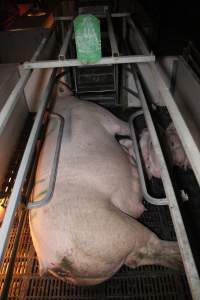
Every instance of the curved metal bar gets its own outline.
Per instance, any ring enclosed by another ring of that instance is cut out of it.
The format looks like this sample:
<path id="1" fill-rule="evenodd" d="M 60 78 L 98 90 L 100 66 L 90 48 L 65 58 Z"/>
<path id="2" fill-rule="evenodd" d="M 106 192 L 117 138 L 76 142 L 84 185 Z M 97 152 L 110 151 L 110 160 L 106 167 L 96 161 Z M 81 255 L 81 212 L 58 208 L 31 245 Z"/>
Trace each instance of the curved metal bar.
<path id="1" fill-rule="evenodd" d="M 51 171 L 49 186 L 47 194 L 39 201 L 32 202 L 28 203 L 27 207 L 28 209 L 32 209 L 39 208 L 49 203 L 53 195 L 54 190 L 55 186 L 57 171 L 58 164 L 60 151 L 62 138 L 64 125 L 64 118 L 58 114 L 54 113 L 51 113 L 50 116 L 59 119 L 60 123 L 60 126 L 57 138 L 56 145 L 55 153 L 53 161 L 52 173 Z"/>
<path id="2" fill-rule="evenodd" d="M 145 180 L 142 164 L 141 158 L 140 155 L 138 143 L 136 135 L 135 130 L 133 123 L 135 119 L 139 116 L 143 114 L 143 110 L 139 110 L 130 117 L 129 123 L 131 131 L 132 140 L 133 142 L 134 150 L 136 157 L 136 159 L 138 170 L 141 186 L 143 195 L 146 201 L 154 205 L 168 205 L 168 201 L 167 198 L 157 198 L 153 197 L 148 193 Z"/>

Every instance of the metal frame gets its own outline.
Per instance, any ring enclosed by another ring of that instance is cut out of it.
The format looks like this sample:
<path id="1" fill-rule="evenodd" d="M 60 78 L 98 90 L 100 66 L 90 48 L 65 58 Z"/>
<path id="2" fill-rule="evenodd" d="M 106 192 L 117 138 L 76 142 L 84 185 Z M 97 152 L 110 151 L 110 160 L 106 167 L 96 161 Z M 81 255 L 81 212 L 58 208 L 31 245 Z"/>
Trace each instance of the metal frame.
<path id="1" fill-rule="evenodd" d="M 64 121 L 63 117 L 58 114 L 54 113 L 52 113 L 51 112 L 50 117 L 57 118 L 60 122 L 60 124 L 57 138 L 56 145 L 55 154 L 53 160 L 53 165 L 52 170 L 50 176 L 50 180 L 47 194 L 41 199 L 43 200 L 28 203 L 27 208 L 30 209 L 34 209 L 39 208 L 49 203 L 53 195 L 53 193 L 55 186 L 57 171 L 58 164 L 60 152 L 62 138 L 64 125 Z"/>
<path id="2" fill-rule="evenodd" d="M 181 214 L 179 208 L 176 197 L 167 168 L 162 152 L 159 146 L 159 142 L 153 122 L 138 77 L 136 76 L 137 85 L 146 121 L 155 151 L 161 166 L 161 174 L 167 198 L 169 202 L 169 207 L 173 222 L 185 269 L 192 296 L 194 300 L 200 299 L 200 280 L 198 272 L 191 249 Z M 161 76 L 155 64 L 151 63 L 152 64 L 138 64 L 137 68 L 143 82 L 151 97 L 156 103 L 160 103 L 159 99 L 162 98 L 163 102 L 166 106 L 171 116 L 173 121 L 187 154 L 193 168 L 198 181 L 200 184 L 200 158 L 197 159 L 196 155 L 197 153 L 199 158 L 199 152 L 194 142 L 179 110 Z M 142 53 L 147 55 L 149 52 L 138 30 L 130 17 L 127 18 L 128 23 L 132 29 L 132 33 L 137 43 L 131 44 L 136 53 Z M 134 72 L 134 67 L 132 65 L 133 70 Z"/>
<path id="3" fill-rule="evenodd" d="M 144 114 L 142 110 L 140 110 L 130 116 L 129 125 L 131 130 L 131 134 L 133 143 L 133 149 L 135 153 L 137 165 L 138 172 L 139 174 L 139 178 L 141 185 L 142 190 L 145 200 L 151 204 L 160 206 L 163 205 L 168 205 L 169 203 L 167 199 L 168 198 L 157 198 L 153 197 L 148 193 L 146 185 L 145 178 L 142 165 L 142 161 L 140 155 L 139 147 L 138 144 L 135 130 L 134 126 L 134 122 L 137 117 Z"/>
<path id="4" fill-rule="evenodd" d="M 167 167 L 160 145 L 159 141 L 153 122 L 142 88 L 139 80 L 137 76 L 135 77 L 139 95 L 144 113 L 145 119 L 147 124 L 154 148 L 157 157 L 160 164 L 161 175 L 166 195 L 168 200 L 168 204 L 172 218 L 177 237 L 178 242 L 184 265 L 187 277 L 193 297 L 193 299 L 200 299 L 200 281 L 198 273 L 192 252 L 183 221 L 182 216 L 180 212 L 179 207 L 170 177 L 168 171 Z"/>
<path id="5" fill-rule="evenodd" d="M 0 264 L 2 261 L 7 244 L 11 227 L 12 226 L 16 210 L 20 202 L 21 198 L 21 194 L 22 188 L 26 178 L 29 168 L 34 152 L 35 147 L 39 133 L 44 112 L 48 103 L 51 93 L 53 85 L 57 70 L 55 69 L 52 73 L 51 77 L 48 83 L 43 100 L 42 100 L 35 119 L 28 141 L 17 175 L 10 198 L 8 204 L 3 222 L 0 231 Z"/>
<path id="6" fill-rule="evenodd" d="M 108 34 L 110 42 L 111 47 L 112 57 L 103 57 L 99 62 L 86 64 L 82 63 L 76 59 L 70 59 L 66 60 L 66 53 L 72 36 L 73 30 L 73 21 L 69 24 L 68 30 L 65 37 L 64 37 L 62 46 L 58 58 L 60 60 L 39 61 L 35 62 L 36 61 L 25 62 L 22 66 L 26 69 L 54 68 L 68 67 L 89 66 L 93 66 L 113 64 L 113 65 L 117 64 L 138 63 L 154 62 L 156 57 L 152 54 L 138 55 L 120 56 L 112 22 L 111 17 L 119 17 L 123 18 L 123 28 L 124 32 L 126 27 L 125 17 L 130 15 L 126 13 L 118 14 L 109 14 L 107 9 L 102 17 L 107 19 Z M 74 17 L 58 17 L 54 19 L 59 20 L 63 24 L 64 20 L 65 21 L 73 20 Z"/>
<path id="7" fill-rule="evenodd" d="M 7 100 L 0 113 L 0 134 L 1 134 L 6 125 L 8 120 L 11 115 L 20 96 L 27 82 L 31 75 L 32 71 L 33 70 L 25 70 L 24 73 L 19 80 L 15 86 Z M 37 60 L 41 53 L 44 47 L 45 47 L 53 32 L 53 30 L 51 30 L 47 37 L 44 37 L 41 41 L 33 56 L 31 60 L 31 62 L 35 62 Z"/>
<path id="8" fill-rule="evenodd" d="M 154 99 L 155 103 L 160 105 L 164 105 L 167 107 L 176 129 L 188 158 L 194 172 L 199 185 L 200 185 L 200 155 L 199 150 L 180 112 L 178 107 L 173 98 L 169 90 L 161 77 L 159 72 L 155 64 L 151 63 L 152 64 L 142 64 L 138 65 L 138 69 L 141 76 L 152 99 Z M 137 41 L 137 45 L 132 45 L 135 46 L 135 52 L 143 53 L 143 54 L 148 56 L 149 52 L 138 30 L 130 17 L 128 17 L 127 21 L 130 26 Z"/>
<path id="9" fill-rule="evenodd" d="M 140 75 L 148 88 L 153 99 L 157 100 L 161 96 L 165 105 L 168 109 L 195 173 L 195 174 L 200 185 L 200 159 L 199 152 L 181 115 L 168 89 L 162 79 L 154 63 L 155 57 L 150 54 L 141 36 L 131 18 L 127 17 L 128 23 L 132 29 L 137 41 L 135 47 L 138 52 L 145 55 L 117 57 L 112 57 L 104 58 L 97 64 L 92 65 L 105 64 L 117 64 L 136 63 Z M 147 124 L 155 151 L 161 166 L 161 173 L 170 211 L 175 229 L 188 280 L 192 295 L 195 300 L 200 299 L 200 281 L 198 272 L 194 260 L 183 221 L 164 158 L 160 146 L 158 138 L 144 94 L 138 77 L 132 64 L 133 73 L 135 77 L 139 95 Z M 5 216 L 0 231 L 0 262 L 2 260 L 17 207 L 21 199 L 21 191 L 30 165 L 44 112 L 48 102 L 55 76 L 56 68 L 52 73 L 45 95 L 38 110 L 34 124 L 24 153 L 10 198 L 8 204 Z M 0 117 L 0 133 L 5 126 L 17 102 L 18 98 L 30 76 L 32 70 L 27 70 L 15 87 L 2 110 Z M 25 63 L 24 66 L 26 69 L 37 68 L 51 68 L 77 66 L 83 65 L 76 60 L 62 61 L 33 62 L 39 55 L 41 51 L 48 39 L 44 38 L 33 57 L 31 63 Z M 71 20 L 64 17 L 62 20 Z"/>

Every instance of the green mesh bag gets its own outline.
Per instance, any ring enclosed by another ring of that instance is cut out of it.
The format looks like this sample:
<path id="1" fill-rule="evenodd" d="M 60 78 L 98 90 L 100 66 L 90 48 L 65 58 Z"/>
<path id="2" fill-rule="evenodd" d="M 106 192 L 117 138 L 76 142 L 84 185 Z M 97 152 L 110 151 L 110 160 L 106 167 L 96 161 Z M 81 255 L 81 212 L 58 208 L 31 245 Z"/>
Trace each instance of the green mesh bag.
<path id="1" fill-rule="evenodd" d="M 76 45 L 77 59 L 83 63 L 93 63 L 97 62 L 102 58 L 101 49 L 100 23 L 99 21 L 95 16 L 91 15 L 80 15 L 75 18 L 74 23 L 75 41 Z"/>

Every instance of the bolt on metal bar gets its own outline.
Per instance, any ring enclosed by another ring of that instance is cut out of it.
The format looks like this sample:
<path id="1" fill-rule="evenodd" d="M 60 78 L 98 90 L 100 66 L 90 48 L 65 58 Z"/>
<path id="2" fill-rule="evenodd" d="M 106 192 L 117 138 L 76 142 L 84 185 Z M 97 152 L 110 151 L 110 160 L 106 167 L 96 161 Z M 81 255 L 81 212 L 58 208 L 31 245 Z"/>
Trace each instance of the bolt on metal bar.
<path id="1" fill-rule="evenodd" d="M 9 200 L 4 219 L 2 225 L 0 229 L 0 264 L 3 258 L 6 247 L 8 240 L 10 230 L 13 223 L 14 216 L 18 205 L 21 199 L 21 194 L 22 188 L 24 184 L 31 161 L 39 132 L 44 112 L 46 108 L 52 89 L 57 70 L 55 69 L 52 74 L 45 92 L 45 94 L 38 111 L 33 125 L 23 157 L 19 168 L 13 189 Z"/>
<path id="2" fill-rule="evenodd" d="M 108 29 L 108 33 L 111 47 L 112 52 L 112 56 L 114 57 L 118 57 L 119 56 L 119 52 L 117 43 L 115 35 L 113 26 L 112 21 L 110 15 L 108 11 L 106 11 L 106 16 Z"/>
<path id="3" fill-rule="evenodd" d="M 0 134 L 1 134 L 7 123 L 7 122 L 13 111 L 18 99 L 22 92 L 32 72 L 32 70 L 25 70 L 23 75 L 22 75 L 12 91 L 7 100 L 0 113 Z M 31 60 L 31 62 L 35 62 L 41 53 L 41 52 L 48 41 L 53 31 L 52 29 L 48 36 L 47 36 L 43 38 L 35 52 Z"/>
<path id="4" fill-rule="evenodd" d="M 133 56 L 128 56 L 110 57 L 106 57 L 102 58 L 99 62 L 95 63 L 84 64 L 77 60 L 78 59 L 60 60 L 39 61 L 35 62 L 25 62 L 23 65 L 25 69 L 30 69 L 51 68 L 71 67 L 80 66 L 90 66 L 103 65 L 118 64 L 139 63 L 154 62 L 155 60 L 155 56 L 153 55 L 131 55 Z"/>
<path id="5" fill-rule="evenodd" d="M 74 21 L 70 22 L 67 32 L 64 38 L 62 46 L 58 57 L 60 59 L 58 60 L 62 60 L 66 59 L 66 55 L 69 45 L 72 35 L 73 29 L 73 22 Z"/>

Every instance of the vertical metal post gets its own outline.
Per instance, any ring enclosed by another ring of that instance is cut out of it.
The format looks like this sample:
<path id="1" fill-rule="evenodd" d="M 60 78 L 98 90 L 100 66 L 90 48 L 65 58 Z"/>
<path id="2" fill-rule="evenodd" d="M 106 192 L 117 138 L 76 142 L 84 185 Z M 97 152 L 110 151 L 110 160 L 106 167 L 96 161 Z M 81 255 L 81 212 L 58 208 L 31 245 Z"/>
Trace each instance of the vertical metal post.
<path id="1" fill-rule="evenodd" d="M 64 22 L 63 19 L 60 23 L 61 27 L 61 42 L 63 45 L 65 34 Z"/>
<path id="2" fill-rule="evenodd" d="M 112 56 L 115 57 L 119 56 L 119 52 L 117 43 L 115 35 L 113 26 L 111 18 L 109 13 L 108 12 L 107 10 L 106 12 L 106 16 L 108 29 L 108 33 L 111 47 L 112 52 Z"/>
<path id="3" fill-rule="evenodd" d="M 61 61 L 62 60 L 66 59 L 66 54 L 68 49 L 72 34 L 73 30 L 73 22 L 74 21 L 70 22 L 67 32 L 64 38 L 63 43 L 58 57 Z"/>
<path id="4" fill-rule="evenodd" d="M 122 34 L 123 40 L 126 40 L 127 28 L 127 26 L 126 17 L 123 17 L 122 20 Z"/>

